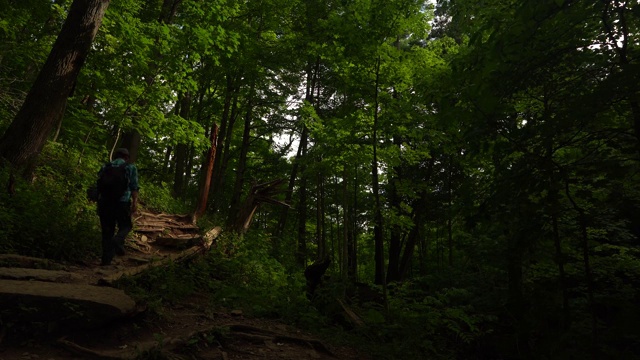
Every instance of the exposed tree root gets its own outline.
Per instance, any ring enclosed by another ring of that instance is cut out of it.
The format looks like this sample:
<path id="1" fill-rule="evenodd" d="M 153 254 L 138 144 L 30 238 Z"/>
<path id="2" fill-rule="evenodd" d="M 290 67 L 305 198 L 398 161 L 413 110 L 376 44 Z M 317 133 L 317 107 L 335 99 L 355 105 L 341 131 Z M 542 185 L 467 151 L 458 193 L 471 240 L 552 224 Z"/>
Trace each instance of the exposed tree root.
<path id="1" fill-rule="evenodd" d="M 110 353 L 99 351 L 92 350 L 88 348 L 79 345 L 63 338 L 62 338 L 57 341 L 57 344 L 66 350 L 85 359 L 113 360 L 122 360 L 131 359 L 131 355 L 127 353 L 125 354 L 121 352 L 115 353 Z"/>
<path id="2" fill-rule="evenodd" d="M 296 337 L 276 333 L 272 331 L 242 324 L 233 324 L 227 325 L 233 333 L 233 336 L 241 337 L 247 340 L 264 342 L 265 341 L 270 341 L 275 343 L 280 342 L 287 342 L 310 347 L 310 348 L 320 352 L 322 352 L 335 358 L 335 356 L 322 342 L 316 339 Z"/>
<path id="3" fill-rule="evenodd" d="M 134 276 L 142 273 L 145 271 L 155 267 L 165 266 L 173 262 L 180 262 L 189 259 L 199 253 L 206 252 L 211 246 L 214 240 L 222 231 L 220 227 L 216 227 L 203 236 L 203 244 L 194 246 L 176 254 L 171 254 L 168 256 L 155 262 L 152 262 L 135 267 L 126 269 L 117 273 L 105 277 L 99 280 L 99 284 L 104 285 L 111 285 L 121 278 L 128 276 Z"/>

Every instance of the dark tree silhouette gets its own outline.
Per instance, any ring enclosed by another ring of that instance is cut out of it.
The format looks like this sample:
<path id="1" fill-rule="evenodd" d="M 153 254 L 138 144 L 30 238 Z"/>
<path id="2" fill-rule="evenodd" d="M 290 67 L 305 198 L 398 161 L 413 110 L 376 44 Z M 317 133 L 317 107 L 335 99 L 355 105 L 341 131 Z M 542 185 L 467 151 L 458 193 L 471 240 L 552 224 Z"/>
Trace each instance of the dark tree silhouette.
<path id="1" fill-rule="evenodd" d="M 0 155 L 15 167 L 26 168 L 25 176 L 29 176 L 32 168 L 28 165 L 34 163 L 42 149 L 48 137 L 57 123 L 61 119 L 67 103 L 67 98 L 72 94 L 77 77 L 83 65 L 109 4 L 109 0 L 74 0 L 64 24 L 45 63 L 19 111 L 13 121 L 0 140 Z"/>

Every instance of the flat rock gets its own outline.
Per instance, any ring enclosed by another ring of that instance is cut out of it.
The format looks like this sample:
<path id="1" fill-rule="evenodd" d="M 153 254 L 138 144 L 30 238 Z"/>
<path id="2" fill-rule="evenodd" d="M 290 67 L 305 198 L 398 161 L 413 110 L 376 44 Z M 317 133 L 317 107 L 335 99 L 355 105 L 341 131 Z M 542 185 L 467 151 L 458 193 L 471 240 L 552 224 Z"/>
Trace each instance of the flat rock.
<path id="1" fill-rule="evenodd" d="M 82 277 L 76 274 L 67 271 L 51 270 L 38 269 L 18 268 L 0 268 L 0 279 L 17 280 L 34 280 L 50 282 L 56 282 L 65 283 L 76 282 L 82 280 Z"/>
<path id="2" fill-rule="evenodd" d="M 62 267 L 50 260 L 46 259 L 25 256 L 13 254 L 0 254 L 0 267 L 19 267 L 30 268 L 53 269 L 58 269 Z"/>
<path id="3" fill-rule="evenodd" d="M 67 325 L 86 328 L 99 326 L 134 313 L 136 309 L 135 301 L 121 290 L 111 288 L 80 284 L 65 284 L 36 281 L 0 280 L 0 307 L 3 321 L 52 322 L 61 322 Z"/>

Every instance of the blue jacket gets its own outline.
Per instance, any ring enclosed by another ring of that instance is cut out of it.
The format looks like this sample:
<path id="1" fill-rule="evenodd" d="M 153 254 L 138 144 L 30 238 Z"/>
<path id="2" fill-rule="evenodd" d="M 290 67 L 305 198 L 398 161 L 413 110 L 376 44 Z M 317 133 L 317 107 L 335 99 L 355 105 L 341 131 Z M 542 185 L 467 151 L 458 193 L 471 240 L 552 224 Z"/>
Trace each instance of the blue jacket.
<path id="1" fill-rule="evenodd" d="M 127 190 L 124 194 L 119 200 L 121 202 L 127 202 L 131 200 L 131 191 L 139 191 L 139 184 L 137 168 L 134 164 L 127 164 L 125 167 L 129 181 L 129 186 Z M 121 158 L 117 158 L 110 162 L 113 165 L 118 166 L 124 164 L 125 160 Z M 102 167 L 98 173 L 98 179 L 106 167 L 106 164 L 102 166 Z"/>

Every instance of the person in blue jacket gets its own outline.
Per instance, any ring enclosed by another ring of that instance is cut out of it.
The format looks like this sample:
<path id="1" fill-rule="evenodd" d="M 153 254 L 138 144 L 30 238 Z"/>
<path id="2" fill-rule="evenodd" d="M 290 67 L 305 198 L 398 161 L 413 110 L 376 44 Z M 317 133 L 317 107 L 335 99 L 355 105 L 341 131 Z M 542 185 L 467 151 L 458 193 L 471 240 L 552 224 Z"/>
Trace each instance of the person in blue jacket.
<path id="1" fill-rule="evenodd" d="M 118 167 L 123 166 L 126 179 L 128 183 L 122 195 L 114 200 L 110 200 L 102 194 L 99 195 L 98 202 L 98 211 L 102 232 L 102 254 L 101 265 L 105 266 L 110 265 L 113 259 L 116 254 L 121 256 L 125 254 L 125 240 L 128 234 L 132 230 L 133 226 L 131 215 L 137 212 L 137 205 L 139 186 L 137 169 L 135 165 L 129 162 L 129 151 L 125 148 L 120 148 L 115 151 L 114 158 L 111 162 L 103 165 L 98 174 L 99 180 L 108 167 Z"/>

